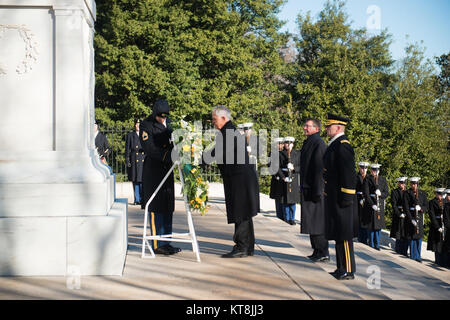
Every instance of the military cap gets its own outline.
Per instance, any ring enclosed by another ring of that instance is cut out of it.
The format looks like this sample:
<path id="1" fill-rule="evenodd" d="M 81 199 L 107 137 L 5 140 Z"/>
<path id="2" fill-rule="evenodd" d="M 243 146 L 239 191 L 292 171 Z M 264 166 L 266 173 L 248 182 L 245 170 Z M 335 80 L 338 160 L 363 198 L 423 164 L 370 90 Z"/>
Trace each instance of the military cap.
<path id="1" fill-rule="evenodd" d="M 253 123 L 242 123 L 244 124 L 240 124 L 239 123 L 238 128 L 242 129 L 247 130 L 253 126 Z"/>
<path id="2" fill-rule="evenodd" d="M 294 139 L 296 138 L 292 137 L 288 136 L 290 137 L 285 137 L 284 140 L 285 143 L 291 142 L 292 143 L 296 140 Z"/>
<path id="3" fill-rule="evenodd" d="M 370 167 L 369 166 L 369 163 L 364 161 L 362 162 L 360 162 L 358 163 L 359 167 L 366 168 Z"/>
<path id="4" fill-rule="evenodd" d="M 168 116 L 170 110 L 168 102 L 165 100 L 157 100 L 154 105 L 153 107 L 153 111 L 157 116 L 166 117 Z"/>
<path id="5" fill-rule="evenodd" d="M 275 138 L 274 141 L 275 143 L 279 143 L 279 144 L 284 142 L 284 138 L 282 137 L 280 138 Z"/>
<path id="6" fill-rule="evenodd" d="M 448 194 L 450 194 L 450 189 L 445 189 L 445 193 Z"/>
<path id="7" fill-rule="evenodd" d="M 326 123 L 326 126 L 331 126 L 329 125 L 337 124 L 346 126 L 348 124 L 349 120 L 348 118 L 337 115 L 330 113 L 328 113 L 328 119 Z"/>
<path id="8" fill-rule="evenodd" d="M 412 183 L 416 183 L 417 185 L 418 181 L 419 183 L 420 177 L 412 177 L 408 180 Z"/>
<path id="9" fill-rule="evenodd" d="M 445 188 L 437 188 L 436 187 L 435 192 L 441 194 L 445 193 Z"/>
<path id="10" fill-rule="evenodd" d="M 405 183 L 408 178 L 406 177 L 400 177 L 395 180 L 398 182 L 400 182 Z"/>
<path id="11" fill-rule="evenodd" d="M 381 165 L 379 164 L 372 164 L 370 165 L 371 169 L 378 170 L 380 169 Z"/>

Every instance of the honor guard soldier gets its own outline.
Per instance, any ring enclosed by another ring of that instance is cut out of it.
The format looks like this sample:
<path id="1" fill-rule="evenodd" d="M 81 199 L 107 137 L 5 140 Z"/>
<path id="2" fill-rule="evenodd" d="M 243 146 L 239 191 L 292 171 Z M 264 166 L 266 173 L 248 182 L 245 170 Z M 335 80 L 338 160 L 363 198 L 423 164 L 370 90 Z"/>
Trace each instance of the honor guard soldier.
<path id="1" fill-rule="evenodd" d="M 444 200 L 443 195 L 445 192 L 445 188 L 436 188 L 435 191 L 435 198 L 429 201 L 429 211 L 430 223 L 428 239 L 427 246 L 427 250 L 435 252 L 435 263 L 443 267 L 444 262 L 443 255 L 443 248 L 445 235 L 444 214 Z"/>
<path id="2" fill-rule="evenodd" d="M 381 165 L 379 164 L 371 164 L 370 167 L 371 175 L 365 179 L 363 188 L 365 203 L 367 210 L 364 211 L 363 222 L 367 225 L 368 237 L 368 243 L 370 247 L 380 250 L 380 237 L 381 229 L 385 228 L 385 200 L 389 195 L 389 191 L 387 182 L 385 178 L 379 174 Z"/>
<path id="3" fill-rule="evenodd" d="M 325 184 L 324 193 L 326 232 L 326 239 L 336 241 L 336 257 L 337 269 L 331 274 L 339 280 L 354 279 L 354 274 L 356 270 L 353 245 L 353 238 L 357 236 L 358 228 L 358 222 L 356 192 L 356 183 L 355 156 L 354 151 L 348 139 L 345 134 L 345 128 L 349 120 L 347 118 L 332 114 L 328 114 L 328 120 L 326 124 L 326 128 L 327 134 L 331 139 L 324 155 L 324 182 Z"/>
<path id="4" fill-rule="evenodd" d="M 281 169 L 285 176 L 283 190 L 282 203 L 284 214 L 284 220 L 291 225 L 295 225 L 295 220 L 296 204 L 300 202 L 299 182 L 300 162 L 300 155 L 298 151 L 293 149 L 295 138 L 293 137 L 285 137 L 284 142 L 284 150 L 281 152 L 285 155 L 282 158 Z"/>
<path id="5" fill-rule="evenodd" d="M 134 123 L 136 129 L 128 133 L 126 137 L 125 152 L 125 157 L 127 165 L 127 172 L 129 181 L 131 181 L 133 185 L 134 197 L 134 205 L 141 205 L 142 189 L 142 180 L 145 154 L 140 141 L 139 136 L 140 120 L 136 119 Z"/>
<path id="6" fill-rule="evenodd" d="M 418 188 L 419 177 L 413 177 L 409 179 L 410 181 L 410 189 L 408 189 L 404 195 L 404 211 L 406 214 L 406 220 L 405 220 L 407 236 L 409 242 L 410 258 L 419 262 L 421 262 L 421 246 L 424 233 L 424 214 L 428 209 L 428 203 L 426 193 Z"/>
<path id="7" fill-rule="evenodd" d="M 146 155 L 144 162 L 143 177 L 143 200 L 141 206 L 143 210 L 147 202 L 151 196 L 158 187 L 167 173 L 172 167 L 171 153 L 173 146 L 171 139 L 172 132 L 171 121 L 168 117 L 169 113 L 169 103 L 165 100 L 157 100 L 154 105 L 152 114 L 140 123 L 140 141 Z M 148 209 L 151 214 L 150 223 L 152 236 L 157 235 L 172 234 L 172 227 L 173 213 L 175 205 L 174 186 L 174 177 L 172 172 L 152 201 L 149 205 Z M 153 251 L 157 254 L 171 255 L 181 251 L 181 249 L 173 247 L 166 241 L 152 240 Z"/>
<path id="8" fill-rule="evenodd" d="M 369 166 L 368 162 L 363 161 L 358 163 L 359 168 L 358 170 L 356 186 L 356 191 L 358 203 L 359 230 L 358 231 L 358 241 L 361 243 L 367 244 L 367 238 L 368 240 L 367 231 L 367 225 L 363 225 L 363 211 L 365 207 L 365 200 L 363 192 L 363 188 L 364 182 L 367 176 L 367 171 Z"/>
<path id="9" fill-rule="evenodd" d="M 100 159 L 103 164 L 107 165 L 107 162 L 106 158 L 108 157 L 111 152 L 107 137 L 101 132 L 99 127 L 100 127 L 98 122 L 95 122 L 94 126 L 95 142 L 95 146 L 99 155 Z"/>
<path id="10" fill-rule="evenodd" d="M 392 191 L 390 199 L 393 212 L 391 229 L 390 232 L 390 237 L 396 239 L 395 244 L 395 252 L 403 255 L 407 257 L 408 247 L 407 235 L 405 225 L 405 221 L 406 215 L 404 211 L 403 205 L 404 201 L 404 196 L 406 189 L 406 185 L 407 177 L 402 177 L 395 179 L 398 183 L 398 187 Z"/>
<path id="11" fill-rule="evenodd" d="M 324 189 L 323 170 L 323 156 L 326 149 L 326 145 L 320 136 L 321 125 L 319 119 L 307 118 L 303 127 L 306 138 L 302 146 L 300 153 L 300 178 L 301 212 L 302 216 L 300 232 L 304 234 L 309 234 L 311 245 L 313 252 L 309 257 L 311 260 L 320 262 L 329 261 L 329 252 L 328 241 L 325 236 L 325 223 L 323 193 Z"/>
<path id="12" fill-rule="evenodd" d="M 443 261 L 444 259 L 443 265 L 448 268 L 450 267 L 450 189 L 446 189 L 445 192 L 446 195 L 444 203 L 444 218 L 443 216 L 444 224 L 444 235 L 443 256 Z"/>
<path id="13" fill-rule="evenodd" d="M 281 152 L 284 147 L 284 138 L 276 138 L 271 148 L 277 148 L 278 152 L 276 153 L 270 153 L 278 157 L 278 163 L 275 174 L 272 175 L 270 189 L 270 198 L 275 200 L 276 214 L 279 219 L 284 220 L 284 215 L 283 208 L 281 202 L 283 191 L 284 184 L 283 180 L 285 177 L 281 169 L 280 163 L 284 160 L 282 160 L 283 153 Z M 271 160 L 271 164 L 275 162 L 275 160 Z"/>

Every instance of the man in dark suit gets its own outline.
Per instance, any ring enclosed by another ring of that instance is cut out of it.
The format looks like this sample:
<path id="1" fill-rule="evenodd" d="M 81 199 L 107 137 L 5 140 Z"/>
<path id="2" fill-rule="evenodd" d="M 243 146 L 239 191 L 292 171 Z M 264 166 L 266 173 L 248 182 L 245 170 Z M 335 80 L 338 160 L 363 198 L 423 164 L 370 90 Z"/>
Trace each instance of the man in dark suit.
<path id="1" fill-rule="evenodd" d="M 111 152 L 110 147 L 106 136 L 100 131 L 99 124 L 97 121 L 94 125 L 95 142 L 95 146 L 99 155 L 101 162 L 105 164 L 106 166 L 107 162 L 106 158 Z"/>
<path id="2" fill-rule="evenodd" d="M 169 111 L 169 103 L 165 100 L 157 100 L 154 105 L 152 114 L 140 123 L 140 141 L 146 155 L 144 162 L 143 177 L 143 200 L 141 205 L 143 209 L 151 196 L 158 187 L 167 173 L 172 167 L 171 153 L 173 146 L 171 139 L 172 130 L 171 121 L 168 117 Z M 172 221 L 175 204 L 174 187 L 174 177 L 172 172 L 150 204 L 148 209 L 151 214 L 150 222 L 152 235 L 172 234 Z M 155 253 L 167 255 L 178 253 L 181 249 L 173 247 L 166 241 L 161 241 L 153 240 L 152 245 Z"/>
<path id="3" fill-rule="evenodd" d="M 140 120 L 136 119 L 135 122 L 135 130 L 128 133 L 126 137 L 125 152 L 125 156 L 127 167 L 128 179 L 133 183 L 134 199 L 134 204 L 141 204 L 142 184 L 143 169 L 144 165 L 145 156 L 144 149 L 143 149 L 139 138 L 140 124 Z"/>
<path id="4" fill-rule="evenodd" d="M 310 235 L 310 240 L 313 250 L 313 254 L 308 257 L 314 261 L 329 261 L 328 241 L 325 236 L 325 224 L 323 194 L 324 189 L 323 174 L 323 156 L 326 149 L 326 145 L 320 136 L 321 125 L 320 120 L 312 118 L 308 118 L 303 127 L 304 133 L 307 137 L 302 146 L 300 153 L 300 184 L 301 206 L 301 233 Z"/>
<path id="5" fill-rule="evenodd" d="M 245 136 L 240 134 L 231 120 L 231 115 L 229 109 L 220 105 L 212 110 L 212 121 L 215 128 L 219 130 L 215 145 L 214 152 L 223 181 L 227 216 L 227 223 L 235 223 L 235 230 L 233 238 L 235 244 L 232 251 L 221 256 L 224 258 L 231 258 L 244 257 L 253 255 L 254 251 L 255 238 L 252 218 L 257 215 L 259 208 L 259 187 L 256 172 L 252 164 L 250 165 Z"/>
<path id="6" fill-rule="evenodd" d="M 355 159 L 354 151 L 348 139 L 345 135 L 345 128 L 349 120 L 347 118 L 332 114 L 328 114 L 328 120 L 326 124 L 326 128 L 327 134 L 331 139 L 324 155 L 324 178 L 325 188 L 324 192 L 325 208 L 326 235 L 327 239 L 336 241 L 336 257 L 337 269 L 331 273 L 334 277 L 340 280 L 354 279 L 354 274 L 356 269 L 355 262 L 353 244 L 353 238 L 357 236 L 358 226 L 358 220 L 356 198 L 356 182 Z"/>

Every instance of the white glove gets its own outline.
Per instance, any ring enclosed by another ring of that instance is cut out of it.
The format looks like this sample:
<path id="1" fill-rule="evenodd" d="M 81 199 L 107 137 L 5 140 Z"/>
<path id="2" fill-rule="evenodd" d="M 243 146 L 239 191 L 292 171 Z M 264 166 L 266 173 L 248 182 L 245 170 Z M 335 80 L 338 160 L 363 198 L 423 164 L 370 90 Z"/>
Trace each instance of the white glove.
<path id="1" fill-rule="evenodd" d="M 437 230 L 441 233 L 443 233 L 443 228 L 441 227 Z"/>
<path id="2" fill-rule="evenodd" d="M 401 219 L 405 218 L 405 214 L 402 213 L 400 216 L 400 218 L 403 218 Z"/>
<path id="3" fill-rule="evenodd" d="M 362 200 L 364 199 L 360 200 L 360 202 L 359 202 L 362 207 L 364 204 L 364 200 Z"/>
<path id="4" fill-rule="evenodd" d="M 412 224 L 415 226 L 417 226 L 417 222 L 414 220 L 412 220 Z"/>
<path id="5" fill-rule="evenodd" d="M 284 182 L 289 183 L 293 181 L 289 178 L 289 177 L 285 177 L 284 180 Z"/>
<path id="6" fill-rule="evenodd" d="M 375 211 L 379 210 L 378 209 L 377 205 L 372 205 L 372 209 Z"/>
<path id="7" fill-rule="evenodd" d="M 251 153 L 251 146 L 247 146 L 247 152 L 250 153 Z"/>
<path id="8" fill-rule="evenodd" d="M 416 211 L 420 211 L 421 209 L 420 205 L 416 205 L 415 208 Z"/>
<path id="9" fill-rule="evenodd" d="M 292 171 L 294 170 L 294 167 L 292 163 L 288 163 L 287 168 Z"/>
<path id="10" fill-rule="evenodd" d="M 375 192 L 375 193 L 377 196 L 381 196 L 381 192 L 378 188 Z"/>

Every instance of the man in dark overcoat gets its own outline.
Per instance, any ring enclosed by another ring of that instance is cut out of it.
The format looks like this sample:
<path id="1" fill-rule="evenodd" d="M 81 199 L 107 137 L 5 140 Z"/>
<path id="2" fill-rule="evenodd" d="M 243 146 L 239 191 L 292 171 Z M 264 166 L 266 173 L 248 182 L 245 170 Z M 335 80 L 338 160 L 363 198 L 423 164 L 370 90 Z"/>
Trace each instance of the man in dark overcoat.
<path id="1" fill-rule="evenodd" d="M 396 179 L 398 183 L 398 187 L 392 191 L 390 199 L 393 213 L 392 219 L 392 223 L 390 233 L 390 237 L 396 239 L 395 244 L 395 252 L 403 255 L 407 257 L 408 243 L 406 239 L 406 235 L 405 222 L 406 215 L 403 209 L 403 200 L 406 189 L 406 183 L 407 177 L 400 177 Z"/>
<path id="2" fill-rule="evenodd" d="M 140 120 L 136 119 L 135 122 L 135 130 L 128 133 L 126 137 L 125 152 L 125 157 L 127 165 L 127 172 L 129 181 L 131 181 L 133 185 L 134 197 L 134 204 L 141 204 L 142 188 L 142 181 L 143 171 L 145 156 L 144 149 L 143 149 L 139 138 L 140 124 Z"/>
<path id="3" fill-rule="evenodd" d="M 368 238 L 368 243 L 370 247 L 380 250 L 380 243 L 381 229 L 385 228 L 385 200 L 389 195 L 389 191 L 387 182 L 385 178 L 379 174 L 381 164 L 371 164 L 370 168 L 371 174 L 365 180 L 363 186 L 366 210 L 364 210 L 365 216 L 363 220 L 367 226 Z"/>
<path id="4" fill-rule="evenodd" d="M 254 251 L 255 238 L 252 218 L 257 215 L 259 208 L 259 187 L 256 172 L 249 160 L 245 136 L 240 134 L 231 120 L 231 115 L 229 109 L 223 106 L 219 106 L 214 108 L 212 112 L 212 121 L 215 128 L 219 130 L 213 154 L 216 158 L 219 170 L 223 180 L 227 218 L 229 224 L 234 223 L 235 225 L 233 240 L 235 244 L 231 252 L 221 256 L 225 258 L 231 258 L 244 257 L 253 255 Z"/>
<path id="5" fill-rule="evenodd" d="M 284 213 L 284 220 L 291 225 L 295 225 L 296 204 L 300 202 L 300 189 L 299 191 L 300 181 L 299 175 L 300 169 L 300 151 L 293 149 L 295 138 L 293 137 L 284 137 L 284 150 L 282 151 L 283 155 L 280 163 L 281 169 L 285 176 L 283 180 L 283 190 L 281 200 L 282 206 Z"/>
<path id="6" fill-rule="evenodd" d="M 306 136 L 307 137 L 302 146 L 300 153 L 300 184 L 301 206 L 301 225 L 300 232 L 304 234 L 309 234 L 313 253 L 309 258 L 315 261 L 329 261 L 328 241 L 325 236 L 325 224 L 323 196 L 324 187 L 323 176 L 323 157 L 326 149 L 326 145 L 320 136 L 321 125 L 320 120 L 312 118 L 308 118 L 305 122 L 303 129 Z"/>
<path id="7" fill-rule="evenodd" d="M 355 159 L 354 151 L 348 139 L 345 135 L 345 128 L 348 122 L 348 118 L 332 114 L 328 114 L 328 119 L 326 125 L 327 134 L 330 140 L 324 156 L 324 180 L 325 186 L 324 194 L 326 234 L 327 240 L 336 240 L 336 257 L 337 269 L 331 273 L 336 279 L 341 280 L 354 279 L 354 274 L 356 269 L 353 245 L 353 238 L 357 236 L 358 228 L 358 220 L 356 198 L 356 182 Z"/>
<path id="8" fill-rule="evenodd" d="M 140 123 L 140 141 L 146 155 L 144 162 L 143 177 L 143 200 L 141 206 L 144 209 L 147 202 L 160 184 L 165 176 L 172 166 L 171 152 L 173 148 L 171 137 L 172 132 L 171 121 L 168 117 L 169 111 L 169 103 L 165 100 L 157 100 L 154 105 L 152 114 Z M 150 228 L 152 235 L 172 234 L 172 225 L 173 213 L 175 205 L 174 186 L 174 177 L 172 172 L 162 186 L 152 201 L 149 205 L 148 209 L 151 213 L 150 220 L 151 226 Z M 166 241 L 161 241 L 153 240 L 152 245 L 155 253 L 158 254 L 170 255 L 181 251 L 181 249 L 173 247 Z"/>
<path id="9" fill-rule="evenodd" d="M 276 167 L 277 168 L 273 168 L 275 172 L 274 173 L 271 179 L 270 192 L 269 194 L 270 198 L 275 200 L 276 215 L 279 219 L 284 220 L 284 214 L 281 202 L 281 199 L 283 191 L 283 180 L 285 177 L 281 169 L 280 164 L 283 160 L 284 153 L 280 152 L 284 149 L 284 138 L 276 138 L 275 143 L 271 148 L 277 148 L 278 152 L 271 153 L 271 155 L 278 157 L 278 163 Z M 271 159 L 270 167 L 275 164 L 276 161 Z"/>
<path id="10" fill-rule="evenodd" d="M 108 140 L 105 134 L 103 134 L 100 130 L 100 126 L 98 122 L 95 122 L 94 126 L 95 142 L 95 146 L 99 155 L 100 161 L 106 165 L 107 165 L 107 158 L 111 152 Z"/>
<path id="11" fill-rule="evenodd" d="M 358 170 L 356 186 L 356 191 L 358 203 L 358 212 L 359 222 L 358 237 L 358 241 L 362 243 L 367 244 L 367 225 L 364 224 L 363 219 L 364 212 L 365 206 L 365 201 L 363 192 L 363 188 L 364 182 L 367 176 L 367 170 L 369 166 L 369 162 L 363 161 L 358 163 L 359 167 Z"/>

